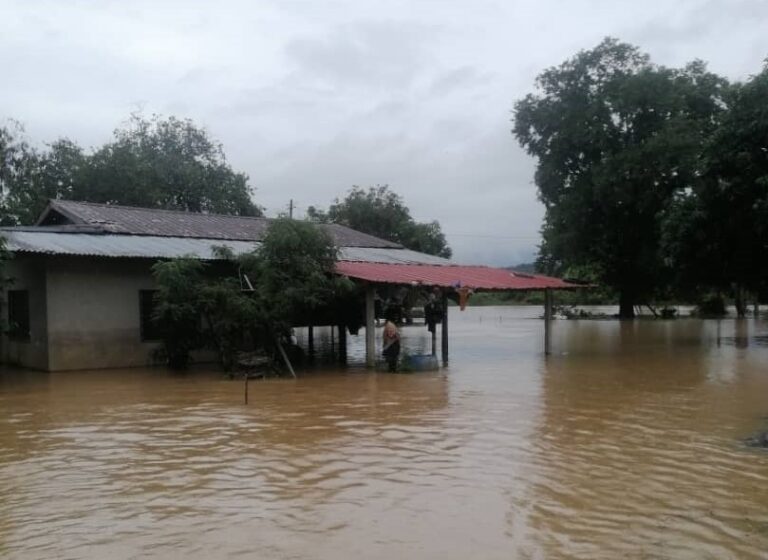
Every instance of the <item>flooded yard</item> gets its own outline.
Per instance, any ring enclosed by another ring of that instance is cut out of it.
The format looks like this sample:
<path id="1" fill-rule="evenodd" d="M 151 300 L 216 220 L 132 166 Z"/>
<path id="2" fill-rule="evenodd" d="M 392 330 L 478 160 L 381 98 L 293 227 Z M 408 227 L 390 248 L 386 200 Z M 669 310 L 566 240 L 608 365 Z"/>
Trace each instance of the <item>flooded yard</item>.
<path id="1" fill-rule="evenodd" d="M 760 320 L 555 321 L 552 356 L 544 357 L 541 308 L 493 307 L 451 311 L 451 367 L 434 373 L 404 374 L 369 373 L 362 367 L 363 337 L 349 337 L 351 366 L 347 370 L 318 369 L 293 380 L 253 381 L 250 385 L 250 405 L 243 405 L 243 382 L 226 380 L 219 371 L 199 369 L 179 375 L 160 369 L 47 373 L 0 371 L 0 557 L 10 559 L 62 558 L 273 558 L 612 559 L 619 558 L 768 559 L 768 450 L 747 447 L 743 440 L 768 427 L 768 323 Z M 424 353 L 429 345 L 425 327 L 403 328 L 405 350 Z"/>

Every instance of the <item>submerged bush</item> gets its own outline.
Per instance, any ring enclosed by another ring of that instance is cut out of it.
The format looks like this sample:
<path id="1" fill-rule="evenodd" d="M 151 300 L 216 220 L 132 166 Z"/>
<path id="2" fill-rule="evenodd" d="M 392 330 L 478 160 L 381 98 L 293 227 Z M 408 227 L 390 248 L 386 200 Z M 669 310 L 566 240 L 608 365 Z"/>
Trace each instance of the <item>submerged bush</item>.
<path id="1" fill-rule="evenodd" d="M 157 263 L 151 268 L 158 288 L 155 298 L 156 305 L 153 318 L 160 330 L 169 366 L 175 369 L 184 369 L 189 365 L 190 351 L 200 346 L 201 336 L 199 327 L 200 309 L 200 294 L 203 278 L 202 274 L 204 266 L 201 261 L 191 258 L 181 258 Z"/>
<path id="2" fill-rule="evenodd" d="M 259 248 L 254 252 L 236 256 L 226 248 L 216 249 L 221 260 L 215 269 L 189 257 L 157 263 L 152 270 L 158 285 L 156 319 L 161 329 L 170 367 L 186 367 L 189 362 L 189 351 L 206 345 L 216 349 L 222 366 L 228 370 L 235 367 L 239 351 L 260 349 L 274 355 L 276 342 L 288 336 L 293 325 L 311 323 L 313 316 L 329 315 L 328 311 L 355 292 L 350 280 L 337 277 L 334 272 L 337 250 L 330 236 L 315 224 L 285 219 L 273 220 Z"/>
<path id="3" fill-rule="evenodd" d="M 724 298 L 719 294 L 709 294 L 700 299 L 692 314 L 704 317 L 721 317 L 726 315 L 727 311 Z"/>

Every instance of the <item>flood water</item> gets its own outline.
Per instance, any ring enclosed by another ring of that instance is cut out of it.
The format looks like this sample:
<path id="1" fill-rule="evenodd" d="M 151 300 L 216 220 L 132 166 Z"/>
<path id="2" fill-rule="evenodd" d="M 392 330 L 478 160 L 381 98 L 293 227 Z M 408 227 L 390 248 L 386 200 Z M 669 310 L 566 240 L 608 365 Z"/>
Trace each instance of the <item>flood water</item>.
<path id="1" fill-rule="evenodd" d="M 249 405 L 243 405 L 243 384 L 206 369 L 175 375 L 161 369 L 55 373 L 0 371 L 0 557 L 9 559 L 66 558 L 155 558 L 366 559 L 419 558 L 464 559 L 768 558 L 768 451 L 747 447 L 743 440 L 768 426 L 768 323 L 759 320 L 555 321 L 552 357 L 542 356 L 543 323 L 535 319 L 540 308 L 451 309 L 451 367 L 435 373 L 403 374 L 370 373 L 361 368 L 307 372 L 298 380 L 251 381 Z M 406 348 L 419 353 L 429 347 L 424 326 L 403 329 Z M 350 358 L 361 359 L 363 336 L 350 338 Z"/>

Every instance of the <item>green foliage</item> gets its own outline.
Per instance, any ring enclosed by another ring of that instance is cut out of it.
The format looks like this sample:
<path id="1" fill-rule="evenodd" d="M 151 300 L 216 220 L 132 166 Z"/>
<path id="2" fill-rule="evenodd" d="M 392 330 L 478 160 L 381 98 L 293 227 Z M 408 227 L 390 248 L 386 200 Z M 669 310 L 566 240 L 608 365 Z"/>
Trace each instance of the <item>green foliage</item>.
<path id="1" fill-rule="evenodd" d="M 11 122 L 6 126 L 0 127 L 0 225 L 14 225 L 18 223 L 17 214 L 24 211 L 25 195 L 16 193 L 25 193 L 34 182 L 39 169 L 39 155 L 29 144 L 23 135 L 24 131 L 20 124 L 15 122 Z M 16 200 L 17 196 L 20 200 Z"/>
<path id="2" fill-rule="evenodd" d="M 727 313 L 725 302 L 722 296 L 717 293 L 707 293 L 702 296 L 692 314 L 702 317 L 721 317 L 726 315 Z"/>
<path id="3" fill-rule="evenodd" d="M 535 305 L 539 306 L 544 304 L 544 294 L 540 291 L 517 291 L 515 292 L 482 292 L 474 294 L 469 301 L 469 306 L 523 305 Z M 556 291 L 555 300 L 558 305 L 572 306 L 577 305 L 615 305 L 618 299 L 615 293 L 606 288 L 593 288 L 589 289 L 569 290 Z"/>
<path id="4" fill-rule="evenodd" d="M 188 367 L 190 357 L 188 352 L 200 346 L 202 340 L 199 326 L 201 290 L 203 283 L 203 263 L 193 258 L 181 258 L 168 261 L 158 262 L 151 268 L 158 288 L 154 318 L 160 329 L 169 365 L 176 370 Z"/>
<path id="5" fill-rule="evenodd" d="M 116 130 L 112 141 L 88 154 L 69 139 L 59 139 L 40 151 L 32 149 L 21 137 L 19 129 L 0 128 L 0 186 L 3 196 L 2 201 L 6 224 L 32 224 L 51 197 L 94 202 L 191 211 L 256 216 L 261 215 L 261 209 L 253 203 L 247 175 L 234 171 L 227 161 L 221 145 L 210 138 L 207 132 L 187 119 L 152 117 L 148 119 L 135 113 L 125 126 Z"/>
<path id="6" fill-rule="evenodd" d="M 198 261 L 184 258 L 158 263 L 152 269 L 159 288 L 157 317 L 164 334 L 164 341 L 171 365 L 182 368 L 188 363 L 190 350 L 206 344 L 215 348 L 225 369 L 230 369 L 235 365 L 237 353 L 245 347 L 259 347 L 273 354 L 275 341 L 287 336 L 294 325 L 311 323 L 313 316 L 353 295 L 351 283 L 332 274 L 338 253 L 331 238 L 314 224 L 286 219 L 273 220 L 258 251 L 236 257 L 227 249 L 219 249 L 219 257 L 226 260 L 214 270 L 212 266 L 207 269 Z"/>
<path id="7" fill-rule="evenodd" d="M 12 224 L 33 224 L 44 208 L 50 198 L 73 199 L 83 195 L 83 200 L 87 200 L 87 194 L 81 194 L 84 174 L 87 163 L 87 158 L 79 146 L 67 139 L 61 139 L 49 145 L 46 151 L 28 150 L 25 171 L 7 191 L 7 195 L 4 200 L 4 209 L 6 213 L 6 222 Z"/>
<path id="8" fill-rule="evenodd" d="M 686 289 L 695 291 L 707 287 L 731 293 L 739 299 L 744 288 L 757 292 L 768 287 L 768 171 L 768 111 L 765 106 L 768 95 L 768 65 L 763 71 L 746 82 L 731 86 L 726 99 L 728 109 L 704 151 L 702 180 L 692 189 L 678 194 L 667 215 L 663 240 L 665 255 L 678 272 L 678 283 Z"/>
<path id="9" fill-rule="evenodd" d="M 653 295 L 654 287 L 664 283 L 668 271 L 659 251 L 662 214 L 676 193 L 695 185 L 701 173 L 701 146 L 716 127 L 723 110 L 724 80 L 706 71 L 704 64 L 696 61 L 679 70 L 654 65 L 636 47 L 608 38 L 591 51 L 583 51 L 560 66 L 546 70 L 537 79 L 539 95 L 529 95 L 516 104 L 514 134 L 530 154 L 538 158 L 535 180 L 546 210 L 540 264 L 547 272 L 561 274 L 572 266 L 598 271 L 600 281 L 619 292 L 622 317 L 634 316 L 633 307 Z"/>
<path id="10" fill-rule="evenodd" d="M 416 222 L 412 217 L 408 208 L 401 197 L 385 185 L 364 189 L 356 186 L 351 189 L 343 200 L 336 199 L 326 212 L 311 206 L 307 213 L 310 220 L 327 223 L 337 223 L 368 234 L 401 244 L 410 249 L 449 258 L 452 254 L 438 221 L 422 223 Z"/>
<path id="11" fill-rule="evenodd" d="M 258 299 L 243 291 L 239 279 L 232 277 L 225 277 L 211 280 L 200 286 L 198 301 L 200 314 L 204 318 L 209 341 L 218 352 L 222 366 L 228 371 L 235 367 L 237 354 L 246 342 L 248 336 L 259 336 L 259 326 L 263 316 Z"/>
<path id="12" fill-rule="evenodd" d="M 286 333 L 293 324 L 307 321 L 324 306 L 330 303 L 349 288 L 349 284 L 333 274 L 334 266 L 337 259 L 337 250 L 330 236 L 312 223 L 281 218 L 273 221 L 263 239 L 257 258 L 242 263 L 243 271 L 249 273 L 252 281 L 256 278 L 257 288 L 265 315 L 264 319 L 271 330 L 278 334 Z"/>
<path id="13" fill-rule="evenodd" d="M 190 120 L 171 117 L 162 120 L 158 115 L 149 119 L 133 114 L 126 128 L 116 130 L 114 141 L 93 152 L 88 170 L 89 200 L 97 202 L 122 203 L 137 206 L 176 209 L 189 211 L 244 215 L 261 215 L 260 211 L 251 201 L 247 175 L 233 171 L 227 162 L 221 145 L 211 140 L 205 130 L 197 127 Z"/>

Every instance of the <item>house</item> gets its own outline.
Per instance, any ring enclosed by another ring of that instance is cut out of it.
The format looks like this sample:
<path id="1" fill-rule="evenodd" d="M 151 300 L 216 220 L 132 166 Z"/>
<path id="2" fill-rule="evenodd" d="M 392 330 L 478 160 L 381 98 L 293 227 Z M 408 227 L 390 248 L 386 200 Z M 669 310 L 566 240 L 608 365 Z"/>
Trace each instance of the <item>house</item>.
<path id="1" fill-rule="evenodd" d="M 150 320 L 154 283 L 150 267 L 159 260 L 189 255 L 207 261 L 217 260 L 216 247 L 226 246 L 237 255 L 254 250 L 268 227 L 270 219 L 183 212 L 59 200 L 51 200 L 35 226 L 0 228 L 12 258 L 6 268 L 14 283 L 6 289 L 3 319 L 11 328 L 2 336 L 0 354 L 3 362 L 46 371 L 141 366 L 149 364 L 159 343 Z M 448 291 L 457 286 L 496 290 L 568 288 L 573 286 L 554 278 L 511 273 L 500 269 L 459 266 L 449 260 L 405 249 L 401 245 L 334 224 L 322 224 L 339 248 L 338 272 L 368 285 L 366 344 L 368 363 L 373 361 L 373 293 L 376 283 L 435 286 Z M 447 360 L 447 325 L 444 325 L 444 360 Z"/>

